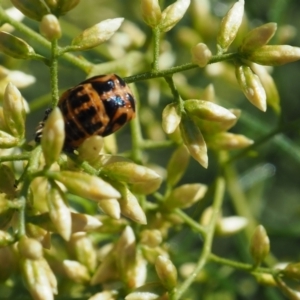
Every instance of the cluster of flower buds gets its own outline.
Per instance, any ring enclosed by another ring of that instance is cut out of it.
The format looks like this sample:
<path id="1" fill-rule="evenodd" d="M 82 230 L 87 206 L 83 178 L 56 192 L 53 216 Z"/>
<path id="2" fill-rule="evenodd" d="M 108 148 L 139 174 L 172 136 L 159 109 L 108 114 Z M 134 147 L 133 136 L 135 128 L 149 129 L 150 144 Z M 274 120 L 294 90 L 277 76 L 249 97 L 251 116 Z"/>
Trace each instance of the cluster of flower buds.
<path id="1" fill-rule="evenodd" d="M 153 28 L 158 28 L 162 32 L 166 32 L 170 30 L 181 20 L 184 15 L 190 4 L 190 0 L 177 0 L 162 11 L 161 10 L 158 0 L 142 0 L 141 5 L 142 17 L 146 24 Z"/>
<path id="2" fill-rule="evenodd" d="M 243 135 L 225 132 L 233 126 L 234 126 L 240 114 L 239 110 L 229 110 L 213 102 L 214 98 L 214 93 L 210 85 L 203 93 L 202 100 L 194 99 L 190 99 L 183 101 L 183 113 L 177 104 L 168 104 L 163 111 L 163 128 L 167 134 L 171 134 L 175 132 L 179 126 L 182 139 L 192 157 L 198 161 L 205 168 L 208 166 L 207 145 L 212 149 L 221 150 L 228 150 L 244 148 L 252 144 L 254 142 Z M 172 177 L 177 176 L 178 172 L 173 172 Z M 184 150 L 181 150 L 179 154 L 184 155 Z"/>

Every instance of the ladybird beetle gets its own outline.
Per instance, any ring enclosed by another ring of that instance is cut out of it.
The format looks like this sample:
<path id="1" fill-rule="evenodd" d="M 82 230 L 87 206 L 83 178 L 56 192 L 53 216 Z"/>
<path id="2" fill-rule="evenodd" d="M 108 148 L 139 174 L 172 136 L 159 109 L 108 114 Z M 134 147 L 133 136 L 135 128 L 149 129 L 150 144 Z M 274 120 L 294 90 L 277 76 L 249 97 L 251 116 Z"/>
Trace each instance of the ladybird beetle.
<path id="1" fill-rule="evenodd" d="M 135 101 L 130 89 L 123 79 L 114 74 L 94 76 L 69 89 L 62 94 L 59 100 L 58 105 L 64 117 L 66 137 L 65 139 L 64 150 L 68 151 L 72 151 L 80 146 L 84 140 L 93 135 L 106 136 L 112 134 L 132 119 L 135 115 Z M 52 109 L 48 109 L 42 122 L 40 123 L 36 132 L 35 140 L 39 142 L 41 138 L 44 123 Z"/>

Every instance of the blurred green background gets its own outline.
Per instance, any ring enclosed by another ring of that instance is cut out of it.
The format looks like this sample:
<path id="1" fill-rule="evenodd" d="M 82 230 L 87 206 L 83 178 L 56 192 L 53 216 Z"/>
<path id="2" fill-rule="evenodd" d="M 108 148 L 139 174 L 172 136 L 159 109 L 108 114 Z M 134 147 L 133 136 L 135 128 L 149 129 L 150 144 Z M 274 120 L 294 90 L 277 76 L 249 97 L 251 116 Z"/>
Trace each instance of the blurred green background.
<path id="1" fill-rule="evenodd" d="M 248 155 L 237 160 L 235 164 L 241 184 L 245 191 L 249 209 L 258 222 L 264 225 L 270 237 L 272 252 L 279 262 L 300 261 L 300 147 L 299 127 L 276 135 L 258 147 Z M 231 76 L 213 76 L 211 71 L 196 69 L 176 75 L 176 82 L 184 98 L 192 95 L 196 97 L 210 82 L 214 84 L 219 103 L 229 108 L 234 107 L 242 110 L 242 116 L 231 132 L 243 134 L 256 141 L 279 126 L 295 120 L 299 120 L 300 112 L 299 94 L 300 62 L 290 64 L 274 68 L 272 74 L 277 86 L 281 100 L 281 115 L 277 115 L 270 107 L 265 114 L 252 106 L 238 88 Z M 63 37 L 59 44 L 66 45 L 84 29 L 107 18 L 124 17 L 130 25 L 124 35 L 120 35 L 107 45 L 103 45 L 93 50 L 75 54 L 84 57 L 93 63 L 98 64 L 120 58 L 132 51 L 140 51 L 146 58 L 136 69 L 140 72 L 149 71 L 150 61 L 151 30 L 142 22 L 138 0 L 82 0 L 78 6 L 61 19 Z M 219 22 L 231 5 L 232 1 L 201 1 L 203 5 L 202 15 L 197 15 L 192 8 L 178 25 L 164 36 L 165 41 L 162 45 L 165 65 L 170 66 L 190 62 L 190 46 L 199 42 L 206 42 L 214 54 L 216 51 L 216 35 Z M 255 27 L 268 22 L 277 22 L 279 29 L 271 44 L 282 43 L 300 47 L 300 2 L 296 0 L 246 0 L 245 6 L 246 18 L 240 35 Z M 250 275 L 234 271 L 229 268 L 211 264 L 207 269 L 206 285 L 193 285 L 193 293 L 203 295 L 203 299 L 285 299 L 275 288 L 259 286 Z M 16 60 L 0 55 L 0 62 L 5 68 L 21 70 L 36 77 L 36 83 L 20 91 L 33 108 L 27 120 L 27 140 L 33 139 L 36 124 L 42 119 L 44 110 L 50 105 L 50 81 L 48 68 L 40 62 Z M 140 112 L 143 117 L 144 134 L 150 138 L 165 139 L 164 135 L 159 127 L 163 107 L 172 101 L 170 93 L 162 80 L 151 80 L 146 82 L 138 82 L 136 86 L 140 95 Z M 201 241 L 198 235 L 191 233 L 189 229 L 178 232 L 175 228 L 169 244 L 178 263 L 197 260 L 201 247 Z M 220 237 L 215 239 L 214 252 L 225 257 L 250 262 L 244 235 L 239 234 L 233 237 Z M 209 152 L 209 168 L 205 171 L 192 159 L 186 174 L 181 183 L 200 182 L 210 184 L 215 178 L 218 167 L 213 153 Z M 62 91 L 85 79 L 87 74 L 61 59 L 59 70 L 59 86 Z M 173 149 L 168 148 L 148 151 L 149 162 L 165 167 Z M 118 144 L 121 151 L 127 150 L 130 145 L 129 127 L 118 133 Z M 38 52 L 48 56 L 50 52 L 15 30 L 14 34 L 23 38 Z M 236 208 L 227 196 L 224 206 L 224 215 L 237 215 Z M 204 208 L 204 204 L 195 208 L 190 214 L 197 220 Z M 38 23 L 25 18 L 23 22 L 38 32 Z M 138 41 L 131 41 L 130 30 L 136 30 Z M 5 8 L 10 7 L 10 1 L 2 1 Z M 205 3 L 210 5 L 210 10 L 205 14 Z M 163 7 L 174 1 L 161 1 Z M 236 43 L 228 50 L 235 51 Z M 208 16 L 211 22 L 205 21 Z"/>

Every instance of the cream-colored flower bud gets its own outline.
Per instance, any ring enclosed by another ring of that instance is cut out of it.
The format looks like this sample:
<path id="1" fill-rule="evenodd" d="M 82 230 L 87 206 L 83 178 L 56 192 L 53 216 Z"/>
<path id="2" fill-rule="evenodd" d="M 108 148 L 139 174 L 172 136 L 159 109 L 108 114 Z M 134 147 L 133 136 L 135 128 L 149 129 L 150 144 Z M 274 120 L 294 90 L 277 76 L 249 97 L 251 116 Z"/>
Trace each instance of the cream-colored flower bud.
<path id="1" fill-rule="evenodd" d="M 144 22 L 150 26 L 151 27 L 156 27 L 159 23 L 161 19 L 161 9 L 158 0 L 142 0 L 141 3 L 141 7 L 142 15 Z"/>
<path id="2" fill-rule="evenodd" d="M 56 189 L 49 184 L 47 195 L 47 204 L 49 211 L 49 215 L 52 222 L 58 233 L 67 241 L 69 240 L 71 236 L 72 226 L 72 222 L 70 210 L 67 204 L 66 205 L 66 200 L 61 192 Z"/>
<path id="3" fill-rule="evenodd" d="M 66 187 L 69 192 L 82 197 L 90 199 L 97 202 L 105 199 L 118 198 L 121 196 L 119 192 L 109 184 L 100 178 L 96 176 L 94 176 L 84 173 L 69 171 L 64 171 L 57 173 L 50 173 L 50 177 L 62 183 Z"/>
<path id="4" fill-rule="evenodd" d="M 62 34 L 61 32 L 61 28 L 58 20 L 56 16 L 52 14 L 46 14 L 48 15 L 44 15 L 40 23 L 40 32 L 47 40 L 52 41 L 60 38 Z"/>
<path id="5" fill-rule="evenodd" d="M 90 272 L 94 272 L 96 268 L 97 260 L 96 253 L 95 249 L 91 240 L 87 235 L 86 233 L 82 232 L 77 232 L 72 235 L 70 243 L 74 247 L 76 255 L 76 258 L 81 264 L 85 265 Z"/>
<path id="6" fill-rule="evenodd" d="M 180 111 L 179 113 L 178 105 L 174 103 L 169 103 L 164 109 L 162 115 L 162 127 L 165 132 L 165 133 L 170 134 L 174 132 L 178 126 L 180 122 L 181 118 Z"/>
<path id="7" fill-rule="evenodd" d="M 140 234 L 140 243 L 149 247 L 152 248 L 156 247 L 161 244 L 162 240 L 163 240 L 161 231 L 160 231 L 156 229 L 151 230 L 147 229 L 148 230 L 143 230 Z"/>
<path id="8" fill-rule="evenodd" d="M 207 143 L 208 147 L 217 150 L 229 150 L 242 149 L 249 146 L 253 144 L 254 141 L 241 134 L 236 134 L 228 132 L 222 132 L 215 134 L 207 138 Z"/>
<path id="9" fill-rule="evenodd" d="M 287 299 L 294 300 L 300 300 L 300 292 L 297 290 L 290 288 L 278 275 L 276 278 L 276 285 L 283 293 L 287 298 Z"/>
<path id="10" fill-rule="evenodd" d="M 90 300 L 117 300 L 118 295 L 117 291 L 114 290 L 110 291 L 112 290 L 106 291 L 108 290 L 101 292 L 97 293 L 89 298 L 87 299 Z"/>
<path id="11" fill-rule="evenodd" d="M 221 236 L 227 236 L 232 235 L 239 232 L 244 229 L 247 225 L 248 224 L 248 220 L 244 217 L 236 216 L 232 216 L 230 217 L 226 217 L 219 219 L 219 221 L 217 223 L 216 230 L 216 234 L 220 235 Z"/>
<path id="12" fill-rule="evenodd" d="M 167 7 L 162 13 L 161 21 L 159 25 L 159 27 L 162 32 L 166 32 L 172 29 L 183 17 L 190 4 L 190 0 L 177 0 L 177 1 Z"/>
<path id="13" fill-rule="evenodd" d="M 277 284 L 274 278 L 271 274 L 264 273 L 260 273 L 255 275 L 255 278 L 259 284 L 266 286 L 271 286 L 276 287 L 277 285 Z"/>
<path id="14" fill-rule="evenodd" d="M 262 225 L 258 225 L 260 226 L 257 226 L 251 239 L 250 248 L 250 252 L 254 261 L 254 266 L 259 266 L 268 254 L 270 250 L 270 242 L 269 238 L 265 229 Z"/>
<path id="15" fill-rule="evenodd" d="M 28 59 L 33 55 L 35 54 L 34 49 L 30 46 L 23 40 L 19 38 L 15 37 L 15 36 L 3 31 L 0 31 L 0 51 L 7 55 L 17 59 Z"/>
<path id="16" fill-rule="evenodd" d="M 0 247 L 4 247 L 14 242 L 15 240 L 15 238 L 9 233 L 5 231 L 0 230 Z"/>
<path id="17" fill-rule="evenodd" d="M 56 15 L 63 15 L 65 14 L 72 9 L 77 6 L 80 1 L 81 0 L 45 0 L 45 1 L 49 7 L 50 7 L 52 12 L 55 12 Z"/>
<path id="18" fill-rule="evenodd" d="M 192 57 L 192 62 L 196 64 L 200 67 L 205 67 L 208 63 L 212 56 L 212 54 L 210 50 L 206 44 L 203 43 L 199 43 L 191 49 Z"/>
<path id="19" fill-rule="evenodd" d="M 19 138 L 23 138 L 25 131 L 25 118 L 26 112 L 24 102 L 21 94 L 17 88 L 11 83 L 8 84 L 5 90 L 3 102 L 3 109 L 5 122 L 11 133 L 15 136 Z"/>
<path id="20" fill-rule="evenodd" d="M 220 122 L 234 120 L 236 119 L 236 117 L 232 112 L 227 109 L 212 102 L 203 100 L 201 100 L 192 99 L 184 101 L 184 105 L 185 109 L 190 116 L 194 116 L 203 119 L 211 121 L 215 121 Z"/>
<path id="21" fill-rule="evenodd" d="M 215 93 L 215 89 L 213 84 L 209 84 L 203 91 L 201 95 L 201 99 L 208 101 L 212 101 L 211 102 L 215 101 L 216 96 Z"/>
<path id="22" fill-rule="evenodd" d="M 239 48 L 239 52 L 250 52 L 254 50 L 267 44 L 274 35 L 277 29 L 277 24 L 275 23 L 267 23 L 252 30 L 246 35 L 240 47 Z"/>
<path id="23" fill-rule="evenodd" d="M 147 224 L 147 221 L 145 213 L 141 207 L 136 197 L 132 194 L 128 188 L 124 187 L 122 190 L 122 197 L 118 200 L 120 205 L 121 213 L 125 216 L 134 221 L 140 224 Z"/>
<path id="24" fill-rule="evenodd" d="M 185 208 L 189 207 L 195 203 L 196 202 L 203 198 L 207 190 L 207 186 L 203 184 L 200 184 L 196 183 L 194 184 L 185 184 L 178 187 L 173 190 L 170 194 L 165 201 L 165 205 L 169 208 Z"/>
<path id="25" fill-rule="evenodd" d="M 78 283 L 87 283 L 90 281 L 90 277 L 88 269 L 82 264 L 76 261 L 68 260 L 64 260 L 63 262 L 63 266 L 64 270 L 69 278 L 75 282 Z"/>
<path id="26" fill-rule="evenodd" d="M 8 194 L 6 195 L 11 196 L 15 195 L 16 191 L 15 182 L 16 181 L 15 178 L 13 170 L 8 166 L 4 164 L 0 164 L 0 192 L 3 193 Z M 1 203 L 0 205 L 0 215 L 1 213 Z"/>
<path id="27" fill-rule="evenodd" d="M 18 247 L 20 254 L 23 258 L 34 260 L 36 260 L 42 258 L 43 254 L 43 249 L 41 243 L 39 242 L 35 239 L 29 238 L 25 236 L 22 236 L 19 241 L 18 243 Z"/>
<path id="28" fill-rule="evenodd" d="M 60 109 L 56 106 L 50 114 L 44 126 L 41 140 L 41 144 L 46 163 L 47 167 L 57 161 L 62 150 L 64 143 L 65 137 L 64 120 Z"/>
<path id="29" fill-rule="evenodd" d="M 291 263 L 286 266 L 282 271 L 281 273 L 285 275 L 286 277 L 291 278 L 297 280 L 299 280 L 300 278 L 300 264 L 299 262 L 297 263 Z"/>
<path id="30" fill-rule="evenodd" d="M 142 286 L 136 289 L 125 297 L 125 300 L 166 300 L 168 299 L 168 295 L 167 295 L 164 287 L 159 283 L 149 283 L 147 284 Z"/>
<path id="31" fill-rule="evenodd" d="M 20 266 L 23 277 L 27 287 L 31 295 L 34 300 L 54 300 L 53 294 L 54 292 L 48 277 L 44 269 L 41 265 L 40 260 L 20 259 Z"/>
<path id="32" fill-rule="evenodd" d="M 200 218 L 200 224 L 203 226 L 208 226 L 210 224 L 213 212 L 213 208 L 210 206 L 206 208 L 203 212 Z M 220 220 L 220 217 L 219 218 Z"/>
<path id="33" fill-rule="evenodd" d="M 14 210 L 10 208 L 10 201 L 5 198 L 7 197 L 3 194 L 1 195 L 0 196 L 0 229 L 4 228 L 6 228 L 6 226 L 10 221 L 12 218 L 14 214 Z M 0 246 L 4 246 L 10 239 L 9 237 L 13 237 L 9 234 L 7 235 L 8 239 L 8 241 L 5 237 L 6 235 L 3 236 L 2 241 L 1 238 L 2 231 L 0 230 Z M 2 245 L 1 243 L 3 242 L 4 244 Z M 13 241 L 13 240 L 14 239 L 10 240 Z M 0 276 L 1 278 L 1 274 Z"/>
<path id="34" fill-rule="evenodd" d="M 191 119 L 187 116 L 183 116 L 180 125 L 180 129 L 182 138 L 189 151 L 191 156 L 201 164 L 204 168 L 208 168 L 208 162 L 207 149 L 205 141 L 200 130 Z"/>
<path id="35" fill-rule="evenodd" d="M 219 50 L 220 53 L 227 51 L 227 50 L 235 38 L 237 34 L 239 28 L 242 22 L 244 11 L 244 0 L 240 0 L 235 3 L 227 13 L 222 20 L 219 33 L 218 32 L 217 42 Z"/>
<path id="36" fill-rule="evenodd" d="M 244 57 L 250 61 L 263 65 L 273 66 L 277 66 L 285 64 L 296 61 L 300 59 L 300 47 L 295 47 L 288 45 L 265 45 L 251 52 L 244 55 Z"/>
<path id="37" fill-rule="evenodd" d="M 98 229 L 102 226 L 102 222 L 96 218 L 92 216 L 84 214 L 72 213 L 71 212 L 72 224 L 72 233 L 78 232 L 81 231 L 92 231 Z"/>
<path id="38" fill-rule="evenodd" d="M 121 213 L 121 209 L 118 200 L 114 199 L 104 199 L 106 200 L 99 201 L 98 204 L 99 208 L 106 214 L 113 218 L 114 219 L 120 219 Z"/>
<path id="39" fill-rule="evenodd" d="M 138 165 L 134 163 L 126 161 L 121 161 L 113 163 L 104 166 L 102 170 L 103 173 L 111 178 L 119 181 L 128 183 L 132 185 L 132 189 L 137 193 L 147 194 L 152 193 L 158 189 L 162 181 L 162 179 L 156 172 L 149 168 L 144 166 Z M 110 197 L 113 198 L 119 198 L 117 197 Z"/>
<path id="40" fill-rule="evenodd" d="M 155 268 L 158 276 L 161 282 L 165 287 L 168 291 L 170 291 L 176 287 L 177 283 L 177 271 L 174 265 L 171 261 L 171 260 L 167 258 L 164 256 L 158 256 L 155 263 Z"/>
<path id="41" fill-rule="evenodd" d="M 236 65 L 236 77 L 239 84 L 242 90 L 246 97 L 251 103 L 262 111 L 265 112 L 267 108 L 266 95 L 266 93 L 263 87 L 259 78 L 252 70 L 249 66 L 243 65 Z"/>
<path id="42" fill-rule="evenodd" d="M 33 76 L 17 70 L 13 71 L 9 71 L 9 73 L 6 79 L 13 83 L 16 87 L 21 88 L 23 88 L 35 83 L 36 79 L 34 76 Z M 23 97 L 23 100 L 26 112 L 29 112 L 28 105 L 28 104 Z"/>
<path id="43" fill-rule="evenodd" d="M 0 130 L 0 149 L 7 148 L 11 148 L 19 145 L 19 139 L 9 134 L 4 131 Z"/>
<path id="44" fill-rule="evenodd" d="M 174 151 L 168 163 L 167 168 L 167 184 L 171 186 L 175 186 L 185 173 L 186 169 L 188 165 L 190 156 L 187 148 L 185 145 L 181 145 Z"/>
<path id="45" fill-rule="evenodd" d="M 100 153 L 103 148 L 104 144 L 104 142 L 103 137 L 99 136 L 92 136 L 88 138 L 79 146 L 78 151 L 79 155 L 78 156 L 82 161 L 86 161 L 92 165 L 94 165 L 98 163 L 101 158 Z"/>
<path id="46" fill-rule="evenodd" d="M 253 63 L 251 67 L 255 73 L 259 76 L 261 82 L 265 90 L 267 99 L 267 103 L 275 112 L 279 114 L 281 110 L 280 103 L 280 98 L 279 93 L 273 78 L 269 73 L 268 69 L 270 68 L 264 66 Z"/>
<path id="47" fill-rule="evenodd" d="M 74 38 L 72 42 L 72 46 L 75 46 L 76 51 L 80 50 L 85 50 L 93 48 L 101 44 L 111 38 L 112 35 L 118 30 L 122 23 L 124 19 L 125 18 L 117 18 L 113 19 L 108 19 L 97 24 L 85 30 L 78 36 Z"/>
<path id="48" fill-rule="evenodd" d="M 53 272 L 48 263 L 45 259 L 46 258 L 42 258 L 36 262 L 39 264 L 39 268 L 42 269 L 45 275 L 46 276 L 51 288 L 53 294 L 57 294 L 58 293 L 57 288 L 57 280 Z"/>
<path id="49" fill-rule="evenodd" d="M 12 4 L 26 16 L 30 18 L 35 20 L 40 21 L 43 16 L 49 12 L 48 8 L 43 1 L 31 1 L 15 0 L 11 0 Z"/>

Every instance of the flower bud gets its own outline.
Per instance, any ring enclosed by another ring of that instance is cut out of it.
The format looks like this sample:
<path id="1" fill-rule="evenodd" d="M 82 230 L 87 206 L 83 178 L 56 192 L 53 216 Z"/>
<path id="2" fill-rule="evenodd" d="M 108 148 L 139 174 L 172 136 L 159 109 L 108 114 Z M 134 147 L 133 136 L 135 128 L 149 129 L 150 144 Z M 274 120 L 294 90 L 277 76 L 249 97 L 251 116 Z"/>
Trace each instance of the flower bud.
<path id="1" fill-rule="evenodd" d="M 94 272 L 96 268 L 97 260 L 96 253 L 95 249 L 91 240 L 87 235 L 87 234 L 83 232 L 73 233 L 70 243 L 75 251 L 76 259 L 82 264 L 87 267 L 87 268 L 90 272 Z"/>
<path id="2" fill-rule="evenodd" d="M 249 146 L 253 144 L 254 141 L 241 134 L 236 134 L 228 132 L 221 132 L 208 137 L 206 139 L 208 147 L 217 150 L 229 150 L 242 149 Z"/>
<path id="3" fill-rule="evenodd" d="M 0 164 L 0 192 L 3 193 L 8 194 L 6 195 L 11 196 L 15 195 L 16 191 L 15 182 L 15 178 L 14 173 L 10 167 L 4 164 Z M 1 213 L 1 198 L 0 200 L 0 215 Z"/>
<path id="4" fill-rule="evenodd" d="M 192 62 L 196 64 L 200 67 L 205 67 L 208 63 L 212 56 L 212 54 L 210 50 L 205 43 L 199 43 L 191 49 L 192 57 Z"/>
<path id="5" fill-rule="evenodd" d="M 14 36 L 6 32 L 2 31 L 0 31 L 0 51 L 7 55 L 17 59 L 29 59 L 34 53 L 35 55 L 34 49 L 21 39 Z"/>
<path id="6" fill-rule="evenodd" d="M 177 271 L 173 263 L 169 259 L 164 256 L 158 256 L 155 263 L 155 268 L 158 276 L 161 282 L 165 287 L 168 291 L 170 291 L 176 287 L 177 281 Z"/>
<path id="7" fill-rule="evenodd" d="M 258 76 L 254 73 L 253 72 L 249 66 L 243 65 L 236 65 L 236 77 L 240 87 L 248 100 L 255 106 L 264 112 L 265 112 L 267 108 L 266 95 L 265 91 L 262 85 Z"/>
<path id="8" fill-rule="evenodd" d="M 285 275 L 286 277 L 291 278 L 297 280 L 299 280 L 300 278 L 300 264 L 299 262 L 297 263 L 291 263 L 286 266 L 282 271 L 281 273 Z"/>
<path id="9" fill-rule="evenodd" d="M 10 201 L 6 199 L 7 198 L 3 195 L 0 195 L 0 229 L 7 228 L 6 226 L 8 225 L 12 218 L 14 214 L 14 210 L 10 208 Z M 6 240 L 5 235 L 3 240 L 4 244 L 3 246 L 4 246 L 6 242 Z M 10 240 L 9 235 L 10 237 L 10 233 L 7 237 L 8 237 L 8 241 Z M 0 248 L 2 245 L 0 240 L 0 242 Z M 0 276 L 1 278 L 1 274 Z M 1 236 L 1 233 L 0 235 Z M 0 239 L 1 241 L 1 238 Z"/>
<path id="10" fill-rule="evenodd" d="M 22 14 L 21 11 L 14 7 L 9 7 L 11 8 L 5 9 L 5 13 L 11 18 L 16 21 L 21 22 L 24 18 L 23 12 Z M 7 23 L 6 23 L 1 26 L 0 25 L 0 30 L 3 31 L 10 32 L 14 31 L 15 28 L 11 25 Z"/>
<path id="11" fill-rule="evenodd" d="M 236 116 L 230 111 L 212 102 L 208 101 L 191 99 L 192 100 L 188 100 L 184 101 L 184 107 L 190 117 L 194 116 L 203 119 L 211 121 L 216 121 L 218 122 L 234 120 L 236 119 Z"/>
<path id="12" fill-rule="evenodd" d="M 81 0 L 45 0 L 46 4 L 50 7 L 52 12 L 56 14 L 54 15 L 63 15 L 65 14 L 76 6 L 77 6 L 80 1 Z"/>
<path id="13" fill-rule="evenodd" d="M 162 240 L 163 240 L 162 236 L 161 231 L 160 231 L 156 229 L 150 230 L 146 229 L 148 230 L 143 230 L 140 234 L 140 243 L 147 246 L 151 248 L 154 248 L 161 244 Z"/>
<path id="14" fill-rule="evenodd" d="M 99 136 L 92 136 L 88 138 L 79 146 L 78 151 L 79 155 L 78 156 L 82 161 L 86 161 L 92 165 L 97 165 L 101 160 L 100 152 L 104 146 L 104 142 L 103 137 Z"/>
<path id="15" fill-rule="evenodd" d="M 181 20 L 184 15 L 190 4 L 190 0 L 177 0 L 177 1 L 170 5 L 162 12 L 161 21 L 159 25 L 159 27 L 162 32 L 166 32 L 170 30 Z"/>
<path id="16" fill-rule="evenodd" d="M 288 45 L 265 45 L 249 53 L 243 55 L 243 57 L 250 61 L 257 63 L 257 64 L 273 66 L 277 66 L 296 61 L 300 59 L 300 47 L 295 47 Z"/>
<path id="17" fill-rule="evenodd" d="M 80 231 L 92 231 L 98 229 L 102 226 L 102 222 L 96 218 L 92 216 L 84 214 L 72 213 L 71 212 L 72 224 L 72 233 L 74 233 Z"/>
<path id="18" fill-rule="evenodd" d="M 191 119 L 187 116 L 183 116 L 183 117 L 180 124 L 180 129 L 182 138 L 184 143 L 187 147 L 189 151 L 191 156 L 201 164 L 204 168 L 208 168 L 208 160 L 206 143 L 205 142 L 201 132 L 199 129 Z"/>
<path id="19" fill-rule="evenodd" d="M 114 290 L 105 290 L 107 291 L 100 292 L 95 294 L 89 298 L 87 299 L 90 300 L 113 300 L 117 299 L 117 297 L 118 293 Z"/>
<path id="20" fill-rule="evenodd" d="M 1 267 L 0 278 L 0 282 L 2 283 L 4 282 L 14 274 L 16 270 L 18 259 L 15 254 L 13 248 L 14 247 L 2 247 L 4 248 L 0 248 L 0 263 Z"/>
<path id="21" fill-rule="evenodd" d="M 178 105 L 174 103 L 169 103 L 164 109 L 162 115 L 162 127 L 165 132 L 165 133 L 170 134 L 174 132 L 178 126 L 180 122 L 181 118 L 179 108 L 178 110 Z"/>
<path id="22" fill-rule="evenodd" d="M 47 7 L 44 3 L 43 1 L 37 0 L 23 1 L 25 0 L 11 0 L 12 4 L 26 16 L 30 18 L 35 20 L 40 21 L 44 14 L 50 13 Z"/>
<path id="23" fill-rule="evenodd" d="M 37 260 L 43 257 L 43 249 L 41 243 L 39 242 L 35 239 L 29 238 L 25 236 L 22 236 L 18 244 L 18 248 L 21 256 L 24 258 L 32 260 Z"/>
<path id="24" fill-rule="evenodd" d="M 276 113 L 280 113 L 281 109 L 280 104 L 280 96 L 273 78 L 269 73 L 267 69 L 267 67 L 253 63 L 251 66 L 254 72 L 258 75 L 263 86 L 265 90 L 267 99 L 267 103 Z"/>
<path id="25" fill-rule="evenodd" d="M 238 216 L 233 216 L 229 217 L 225 217 L 218 220 L 216 228 L 216 234 L 220 235 L 221 236 L 227 236 L 232 235 L 239 232 L 244 229 L 247 225 L 248 224 L 248 220 L 246 218 Z"/>
<path id="26" fill-rule="evenodd" d="M 104 199 L 106 200 L 99 201 L 98 204 L 99 208 L 106 214 L 113 218 L 114 219 L 120 219 L 121 210 L 120 207 L 118 200 L 114 199 Z"/>
<path id="27" fill-rule="evenodd" d="M 58 20 L 56 16 L 52 14 L 46 14 L 48 15 L 44 15 L 40 23 L 40 31 L 41 33 L 47 40 L 52 41 L 61 37 L 61 28 Z"/>
<path id="28" fill-rule="evenodd" d="M 300 300 L 300 292 L 289 287 L 280 277 L 276 277 L 276 280 L 277 286 L 289 300 Z"/>
<path id="29" fill-rule="evenodd" d="M 3 109 L 5 122 L 10 131 L 15 137 L 22 138 L 24 137 L 25 129 L 25 116 L 26 114 L 24 102 L 21 94 L 17 88 L 11 83 L 8 83 L 5 90 L 3 102 Z"/>
<path id="30" fill-rule="evenodd" d="M 76 261 L 68 260 L 64 260 L 63 262 L 63 266 L 64 270 L 69 278 L 75 282 L 78 283 L 87 283 L 90 281 L 90 277 L 88 269 L 82 264 Z"/>
<path id="31" fill-rule="evenodd" d="M 185 208 L 189 207 L 195 203 L 196 202 L 203 198 L 207 190 L 207 186 L 203 184 L 199 184 L 195 183 L 196 184 L 185 184 L 178 187 L 173 190 L 170 194 L 165 201 L 165 205 L 169 208 Z"/>
<path id="32" fill-rule="evenodd" d="M 5 231 L 0 230 L 0 247 L 4 247 L 11 244 L 15 241 L 15 238 L 9 233 Z"/>
<path id="33" fill-rule="evenodd" d="M 125 300 L 149 300 L 153 299 L 162 300 L 166 300 L 170 297 L 166 294 L 165 288 L 159 283 L 148 283 L 136 289 L 125 297 Z M 165 295 L 165 297 L 163 296 L 161 295 Z"/>
<path id="34" fill-rule="evenodd" d="M 58 173 L 51 173 L 50 177 L 62 183 L 67 189 L 71 193 L 77 195 L 81 197 L 90 199 L 97 202 L 101 200 L 115 198 L 120 198 L 120 193 L 114 188 L 109 184 L 100 178 L 96 176 L 94 176 L 84 173 L 69 171 L 63 171 Z"/>
<path id="35" fill-rule="evenodd" d="M 121 211 L 122 214 L 132 220 L 140 224 L 147 224 L 147 221 L 146 216 L 137 199 L 130 191 L 127 187 L 123 187 L 121 192 L 122 196 L 118 201 L 120 205 Z"/>
<path id="36" fill-rule="evenodd" d="M 173 186 L 177 184 L 184 174 L 188 165 L 190 156 L 186 146 L 185 145 L 181 145 L 174 151 L 168 163 L 167 168 L 167 181 L 168 185 Z"/>
<path id="37" fill-rule="evenodd" d="M 246 35 L 240 47 L 239 48 L 239 52 L 243 53 L 250 52 L 267 44 L 274 35 L 277 29 L 277 24 L 275 23 L 267 23 L 252 30 Z"/>
<path id="38" fill-rule="evenodd" d="M 128 183 L 128 184 L 132 185 L 132 189 L 137 193 L 146 194 L 152 193 L 158 189 L 161 183 L 162 179 L 157 173 L 149 168 L 130 162 L 126 161 L 119 161 L 121 162 L 116 162 L 105 165 L 102 170 L 104 174 L 111 178 L 119 181 Z"/>
<path id="39" fill-rule="evenodd" d="M 258 225 L 260 226 L 257 226 L 251 239 L 250 247 L 250 251 L 253 259 L 254 259 L 254 266 L 259 266 L 269 252 L 270 248 L 270 242 L 267 234 L 265 229 L 262 225 Z"/>
<path id="40" fill-rule="evenodd" d="M 124 19 L 122 18 L 117 18 L 113 19 L 108 19 L 97 24 L 85 30 L 78 36 L 74 38 L 72 42 L 72 46 L 76 46 L 76 51 L 80 50 L 85 50 L 93 48 L 101 44 L 111 38 L 112 35 L 118 30 L 122 23 Z"/>
<path id="41" fill-rule="evenodd" d="M 0 149 L 5 148 L 11 148 L 19 145 L 19 139 L 1 130 L 0 131 Z"/>
<path id="42" fill-rule="evenodd" d="M 156 27 L 159 23 L 161 19 L 161 11 L 158 0 L 142 0 L 141 3 L 141 7 L 142 15 L 144 22 L 150 26 L 151 27 Z"/>
<path id="43" fill-rule="evenodd" d="M 244 0 L 240 0 L 235 3 L 227 13 L 222 20 L 220 30 L 218 34 L 217 40 L 219 51 L 220 53 L 227 51 L 227 50 L 235 38 L 237 34 L 239 28 L 242 22 L 244 11 Z"/>
<path id="44" fill-rule="evenodd" d="M 45 123 L 41 140 L 41 144 L 46 163 L 47 167 L 48 166 L 57 161 L 62 150 L 64 143 L 65 137 L 64 122 L 62 114 L 59 108 L 57 107 L 53 109 Z"/>
<path id="45" fill-rule="evenodd" d="M 50 218 L 58 233 L 67 241 L 69 240 L 71 235 L 72 223 L 71 214 L 63 195 L 57 189 L 53 187 L 49 184 L 47 195 L 47 205 L 49 210 L 49 214 Z"/>

